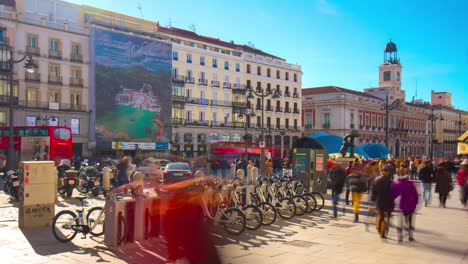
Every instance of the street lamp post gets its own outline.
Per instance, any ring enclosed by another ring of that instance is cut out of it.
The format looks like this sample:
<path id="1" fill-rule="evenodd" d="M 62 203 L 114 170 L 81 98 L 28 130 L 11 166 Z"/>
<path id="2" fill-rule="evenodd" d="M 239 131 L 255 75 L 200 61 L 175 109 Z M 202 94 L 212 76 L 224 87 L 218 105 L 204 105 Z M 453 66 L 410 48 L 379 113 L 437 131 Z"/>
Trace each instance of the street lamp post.
<path id="1" fill-rule="evenodd" d="M 252 112 L 248 113 L 244 112 L 246 113 L 242 113 L 238 114 L 238 118 L 244 120 L 244 125 L 245 133 L 243 137 L 245 150 L 244 154 L 247 160 L 248 160 L 248 143 L 247 143 L 250 138 L 250 137 L 247 132 L 248 127 L 247 125 L 248 117 L 252 117 L 256 114 Z"/>
<path id="2" fill-rule="evenodd" d="M 14 170 L 16 162 L 14 147 L 14 106 L 15 102 L 13 94 L 14 94 L 14 89 L 13 70 L 14 64 L 20 63 L 26 59 L 26 63 L 23 65 L 29 73 L 33 73 L 36 67 L 31 54 L 27 53 L 19 60 L 15 60 L 13 56 L 13 49 L 8 45 L 4 45 L 1 47 L 2 57 L 2 70 L 6 70 L 8 73 L 8 79 L 10 88 L 9 91 L 9 142 L 7 156 L 7 170 Z M 4 68 L 7 67 L 7 69 Z"/>
<path id="3" fill-rule="evenodd" d="M 264 99 L 270 95 L 275 99 L 279 98 L 279 95 L 277 90 L 276 89 L 264 91 L 266 90 L 260 87 L 257 87 L 257 91 L 256 91 L 251 87 L 247 87 L 248 93 L 247 99 L 255 99 L 254 95 L 261 99 L 261 139 L 263 142 L 263 146 L 261 146 L 260 168 L 260 172 L 262 177 L 265 176 L 265 141 L 264 120 L 265 111 L 264 106 Z"/>
<path id="4" fill-rule="evenodd" d="M 444 120 L 444 118 L 440 115 L 434 115 L 433 108 L 431 108 L 431 114 L 429 115 L 429 119 L 431 122 L 431 133 L 430 150 L 430 158 L 433 159 L 434 157 L 434 121 L 440 120 Z"/>

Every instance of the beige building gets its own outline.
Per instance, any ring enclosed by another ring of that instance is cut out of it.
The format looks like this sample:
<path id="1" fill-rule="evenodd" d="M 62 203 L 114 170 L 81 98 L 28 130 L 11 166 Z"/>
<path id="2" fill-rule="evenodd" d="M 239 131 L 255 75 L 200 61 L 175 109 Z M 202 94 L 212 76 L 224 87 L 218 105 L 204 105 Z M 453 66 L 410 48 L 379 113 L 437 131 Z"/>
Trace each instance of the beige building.
<path id="1" fill-rule="evenodd" d="M 72 127 L 74 147 L 74 154 L 79 155 L 86 155 L 88 151 L 88 132 L 89 128 L 88 90 L 89 60 L 87 52 L 89 43 L 88 32 L 83 26 L 83 22 L 76 5 L 72 5 L 63 1 L 45 0 L 23 1 L 16 1 L 16 6 L 1 5 L 0 20 L 0 26 L 6 30 L 5 34 L 9 36 L 9 45 L 13 48 L 15 60 L 27 54 L 31 54 L 38 67 L 34 73 L 27 73 L 19 63 L 14 66 L 14 78 L 18 83 L 14 94 L 18 99 L 14 112 L 14 126 L 51 125 L 60 125 Z M 8 108 L 3 103 L 0 107 L 0 122 L 7 125 L 8 115 Z M 2 89 L 2 95 L 7 95 L 6 90 Z"/>

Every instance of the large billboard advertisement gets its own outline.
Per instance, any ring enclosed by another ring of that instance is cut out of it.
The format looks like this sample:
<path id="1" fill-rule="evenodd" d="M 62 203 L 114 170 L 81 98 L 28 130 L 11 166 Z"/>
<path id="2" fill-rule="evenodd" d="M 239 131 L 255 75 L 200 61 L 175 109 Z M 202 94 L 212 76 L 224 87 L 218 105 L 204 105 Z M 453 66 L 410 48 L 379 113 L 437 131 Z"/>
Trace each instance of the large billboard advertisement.
<path id="1" fill-rule="evenodd" d="M 172 49 L 171 44 L 157 40 L 125 34 L 118 32 L 94 28 L 91 34 L 91 41 L 93 53 L 92 61 L 94 70 L 95 116 L 95 137 L 97 142 L 167 142 L 171 137 L 171 93 Z"/>

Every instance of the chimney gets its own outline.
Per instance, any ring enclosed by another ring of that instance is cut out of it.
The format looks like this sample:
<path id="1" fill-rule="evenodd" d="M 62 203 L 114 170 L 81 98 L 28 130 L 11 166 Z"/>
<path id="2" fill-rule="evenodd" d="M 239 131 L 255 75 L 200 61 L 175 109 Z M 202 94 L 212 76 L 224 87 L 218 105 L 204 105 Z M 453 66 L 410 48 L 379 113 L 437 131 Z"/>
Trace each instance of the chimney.
<path id="1" fill-rule="evenodd" d="M 45 17 L 41 17 L 41 24 L 42 26 L 46 26 L 46 18 Z"/>
<path id="2" fill-rule="evenodd" d="M 64 30 L 67 31 L 68 31 L 69 26 L 68 22 L 64 22 Z"/>

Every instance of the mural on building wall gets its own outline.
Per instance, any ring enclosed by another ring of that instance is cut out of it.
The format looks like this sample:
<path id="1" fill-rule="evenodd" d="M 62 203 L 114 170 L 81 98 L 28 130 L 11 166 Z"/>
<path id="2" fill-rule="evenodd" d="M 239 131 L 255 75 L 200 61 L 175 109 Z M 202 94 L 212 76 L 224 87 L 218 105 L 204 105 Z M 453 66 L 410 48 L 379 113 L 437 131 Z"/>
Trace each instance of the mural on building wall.
<path id="1" fill-rule="evenodd" d="M 145 142 L 167 142 L 171 136 L 171 57 L 172 49 L 171 44 L 145 38 L 94 28 L 91 42 L 94 47 L 96 129 L 96 140 L 100 142 L 118 141 Z"/>

